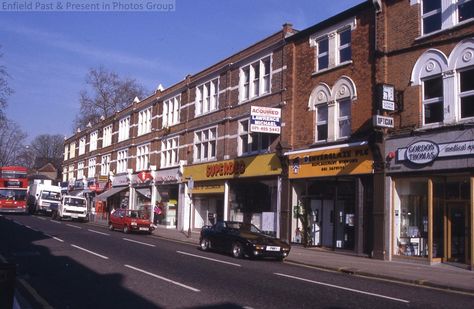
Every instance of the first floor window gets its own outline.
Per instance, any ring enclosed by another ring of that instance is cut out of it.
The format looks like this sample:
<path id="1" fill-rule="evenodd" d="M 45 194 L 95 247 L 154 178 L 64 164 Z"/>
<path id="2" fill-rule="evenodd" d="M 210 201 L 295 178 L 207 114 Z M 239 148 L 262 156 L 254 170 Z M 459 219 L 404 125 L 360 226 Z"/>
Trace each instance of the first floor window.
<path id="1" fill-rule="evenodd" d="M 275 134 L 260 133 L 254 132 L 250 132 L 249 127 L 249 119 L 247 119 L 239 122 L 239 155 L 251 154 L 254 153 L 267 152 L 272 144 L 276 139 L 279 136 Z"/>
<path id="2" fill-rule="evenodd" d="M 84 176 L 84 162 L 79 162 L 78 165 L 77 175 L 77 179 L 82 179 Z"/>
<path id="3" fill-rule="evenodd" d="M 339 138 L 348 137 L 351 135 L 351 100 L 349 99 L 345 99 L 338 102 L 338 116 L 339 132 L 338 136 Z"/>
<path id="4" fill-rule="evenodd" d="M 435 31 L 440 30 L 442 25 L 442 9 L 441 0 L 423 0 L 422 5 L 422 12 L 423 30 L 423 34 L 428 34 Z"/>
<path id="5" fill-rule="evenodd" d="M 471 69 L 460 72 L 460 88 L 461 118 L 467 118 L 474 117 L 474 68 L 469 68 Z"/>
<path id="6" fill-rule="evenodd" d="M 103 155 L 101 159 L 101 174 L 102 176 L 106 176 L 109 174 L 110 170 L 110 164 L 111 156 L 109 155 Z"/>
<path id="7" fill-rule="evenodd" d="M 471 18 L 474 18 L 474 0 L 458 0 L 458 14 L 459 22 L 461 22 Z"/>
<path id="8" fill-rule="evenodd" d="M 149 162 L 149 150 L 150 146 L 148 145 L 144 145 L 137 147 L 136 164 L 136 171 L 140 171 L 149 169 L 148 168 Z"/>
<path id="9" fill-rule="evenodd" d="M 320 105 L 316 106 L 316 141 L 323 141 L 327 140 L 328 136 L 328 106 L 325 104 Z"/>
<path id="10" fill-rule="evenodd" d="M 329 64 L 329 42 L 327 37 L 325 37 L 317 41 L 317 70 L 319 71 L 328 68 Z"/>
<path id="11" fill-rule="evenodd" d="M 96 168 L 96 158 L 90 158 L 88 162 L 88 177 L 93 177 L 95 176 Z"/>
<path id="12" fill-rule="evenodd" d="M 174 137 L 176 138 L 170 138 L 162 141 L 161 150 L 161 167 L 169 167 L 178 165 L 179 161 L 179 157 L 178 153 L 179 149 L 179 142 L 178 137 Z"/>
<path id="13" fill-rule="evenodd" d="M 213 159 L 216 157 L 217 128 L 211 128 L 200 131 L 195 132 L 194 143 L 195 144 L 194 149 L 194 157 L 195 161 L 205 161 Z"/>
<path id="14" fill-rule="evenodd" d="M 122 150 L 117 152 L 117 173 L 124 173 L 127 171 L 128 165 L 128 150 Z"/>
<path id="15" fill-rule="evenodd" d="M 431 78 L 423 81 L 423 106 L 424 124 L 429 124 L 442 122 L 444 117 L 443 114 L 443 80 L 441 76 Z"/>

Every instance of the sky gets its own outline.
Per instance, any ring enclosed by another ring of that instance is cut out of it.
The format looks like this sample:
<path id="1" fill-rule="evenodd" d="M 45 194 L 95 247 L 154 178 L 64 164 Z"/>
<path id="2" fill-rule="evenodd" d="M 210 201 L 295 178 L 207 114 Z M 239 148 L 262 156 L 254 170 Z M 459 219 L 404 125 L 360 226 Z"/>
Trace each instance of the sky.
<path id="1" fill-rule="evenodd" d="M 2 57 L 0 64 L 5 66 L 10 76 L 9 85 L 15 92 L 8 100 L 7 117 L 17 123 L 28 135 L 27 142 L 42 134 L 59 134 L 68 137 L 74 133 L 73 121 L 79 110 L 79 92 L 86 87 L 85 80 L 88 70 L 101 66 L 124 77 L 134 78 L 148 90 L 151 95 L 160 83 L 166 88 L 182 80 L 188 74 L 194 74 L 272 34 L 280 31 L 284 23 L 290 22 L 296 30 L 302 30 L 365 1 L 361 0 L 339 0 L 335 1 L 319 0 L 252 0 L 149 0 L 159 4 L 165 2 L 174 2 L 173 10 L 147 10 L 133 10 L 126 7 L 133 0 L 115 0 L 116 3 L 123 4 L 120 8 L 98 11 L 86 8 L 78 11 L 73 8 L 67 11 L 43 6 L 34 10 L 27 6 L 23 10 L 17 5 L 24 4 L 35 6 L 38 1 L 46 5 L 51 2 L 46 0 L 0 0 L 0 41 Z M 112 3 L 108 0 L 55 0 L 53 5 L 72 3 Z"/>

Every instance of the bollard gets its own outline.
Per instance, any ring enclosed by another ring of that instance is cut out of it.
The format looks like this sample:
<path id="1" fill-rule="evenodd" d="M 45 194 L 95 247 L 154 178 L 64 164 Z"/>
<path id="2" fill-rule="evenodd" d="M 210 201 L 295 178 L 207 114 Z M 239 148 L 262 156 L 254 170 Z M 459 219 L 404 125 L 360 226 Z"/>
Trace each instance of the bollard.
<path id="1" fill-rule="evenodd" d="M 13 304 L 14 294 L 15 289 L 16 269 L 16 265 L 11 263 L 0 263 L 0 308 L 12 308 Z"/>

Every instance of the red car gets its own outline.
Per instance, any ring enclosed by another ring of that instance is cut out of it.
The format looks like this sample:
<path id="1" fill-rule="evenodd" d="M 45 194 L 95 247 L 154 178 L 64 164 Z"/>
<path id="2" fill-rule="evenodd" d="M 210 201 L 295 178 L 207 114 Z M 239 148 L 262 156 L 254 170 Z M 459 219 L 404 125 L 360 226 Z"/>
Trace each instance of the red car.
<path id="1" fill-rule="evenodd" d="M 149 218 L 149 214 L 143 211 L 139 210 L 118 209 L 110 215 L 109 224 L 109 228 L 112 232 L 115 229 L 121 230 L 125 233 L 130 233 L 131 231 L 142 232 L 146 233 L 151 234 L 154 228 Z"/>

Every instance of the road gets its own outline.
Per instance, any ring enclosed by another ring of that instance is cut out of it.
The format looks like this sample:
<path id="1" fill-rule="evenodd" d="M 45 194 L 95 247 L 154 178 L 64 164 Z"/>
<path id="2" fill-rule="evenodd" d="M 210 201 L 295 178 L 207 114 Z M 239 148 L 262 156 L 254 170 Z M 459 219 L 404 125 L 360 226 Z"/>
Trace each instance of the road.
<path id="1" fill-rule="evenodd" d="M 469 308 L 473 304 L 474 296 L 470 295 L 389 282 L 324 271 L 278 261 L 236 259 L 219 253 L 203 252 L 193 245 L 167 240 L 150 235 L 125 234 L 92 224 L 64 221 L 59 222 L 43 216 L 1 215 L 0 220 L 0 256 L 18 265 L 17 278 L 23 283 L 20 292 L 28 297 L 32 307 L 73 308 L 383 308 Z"/>

